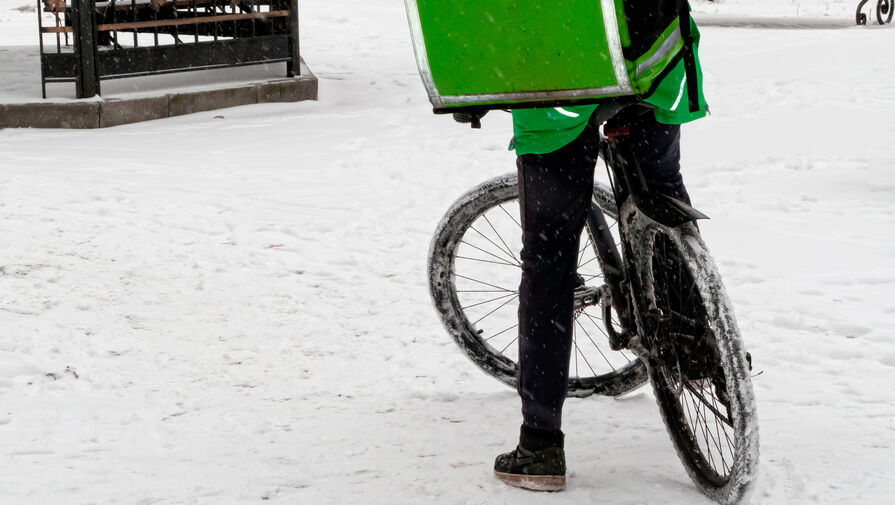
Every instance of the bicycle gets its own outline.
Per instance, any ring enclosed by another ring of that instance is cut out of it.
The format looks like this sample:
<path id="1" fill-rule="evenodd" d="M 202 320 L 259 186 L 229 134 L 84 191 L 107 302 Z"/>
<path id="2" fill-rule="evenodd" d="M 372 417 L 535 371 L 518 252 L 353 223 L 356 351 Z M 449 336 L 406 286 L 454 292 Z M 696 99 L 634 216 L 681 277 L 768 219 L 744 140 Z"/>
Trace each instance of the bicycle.
<path id="1" fill-rule="evenodd" d="M 606 164 L 610 187 L 594 182 L 591 208 L 581 240 L 575 296 L 575 326 L 568 396 L 582 397 L 594 394 L 617 396 L 633 390 L 649 379 L 670 438 L 688 474 L 702 492 L 720 503 L 735 503 L 744 497 L 758 469 L 758 437 L 756 412 L 750 377 L 751 357 L 745 352 L 731 305 L 716 268 L 694 222 L 706 216 L 681 201 L 647 190 L 636 164 L 627 162 L 613 147 L 613 140 L 600 133 L 599 156 Z M 469 358 L 484 371 L 510 386 L 516 386 L 515 303 L 521 270 L 518 252 L 521 247 L 521 227 L 518 220 L 516 173 L 488 180 L 460 197 L 445 214 L 431 241 L 428 266 L 430 293 L 446 330 Z M 624 107 L 624 103 L 601 105 L 591 120 L 597 127 Z"/>

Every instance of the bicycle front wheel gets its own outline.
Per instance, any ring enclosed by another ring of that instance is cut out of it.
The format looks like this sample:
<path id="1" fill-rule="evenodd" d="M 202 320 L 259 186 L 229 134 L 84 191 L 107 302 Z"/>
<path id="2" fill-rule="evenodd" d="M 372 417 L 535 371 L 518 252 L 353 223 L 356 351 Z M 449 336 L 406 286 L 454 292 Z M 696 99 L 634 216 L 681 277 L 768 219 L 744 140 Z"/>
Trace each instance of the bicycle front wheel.
<path id="1" fill-rule="evenodd" d="M 640 275 L 644 296 L 639 300 L 642 334 L 647 336 L 649 374 L 663 419 L 677 452 L 687 471 L 700 490 L 713 499 L 724 504 L 736 503 L 745 495 L 756 474 L 759 448 L 756 410 L 750 376 L 750 367 L 729 300 L 715 266 L 699 234 L 690 223 L 676 229 L 655 226 L 646 233 L 643 251 L 649 256 L 641 265 L 643 270 Z"/>
<path id="2" fill-rule="evenodd" d="M 519 218 L 517 174 L 509 174 L 485 182 L 460 198 L 449 210 L 439 225 L 431 243 L 428 266 L 430 292 L 436 309 L 447 331 L 467 356 L 486 373 L 513 387 L 517 385 L 518 335 L 518 289 L 521 276 L 521 229 Z M 597 296 L 581 296 L 576 306 L 568 395 L 581 397 L 593 394 L 620 395 L 641 385 L 647 380 L 645 365 L 629 351 L 611 351 L 604 326 Z M 580 249 L 578 269 L 580 293 L 594 293 L 604 282 L 590 233 L 585 226 Z M 614 218 L 617 213 L 610 190 L 596 183 L 592 205 L 600 207 L 613 229 L 617 227 Z"/>

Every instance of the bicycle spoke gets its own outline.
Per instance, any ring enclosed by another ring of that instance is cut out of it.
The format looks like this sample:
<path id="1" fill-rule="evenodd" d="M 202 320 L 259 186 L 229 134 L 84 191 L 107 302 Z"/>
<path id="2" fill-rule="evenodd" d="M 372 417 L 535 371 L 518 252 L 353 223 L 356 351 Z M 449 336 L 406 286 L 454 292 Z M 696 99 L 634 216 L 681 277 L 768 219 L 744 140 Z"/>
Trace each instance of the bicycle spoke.
<path id="1" fill-rule="evenodd" d="M 708 442 L 708 438 L 706 434 L 706 428 L 704 423 L 702 414 L 698 405 L 695 403 L 690 395 L 685 393 L 681 396 L 685 396 L 692 406 L 695 414 L 696 422 L 694 427 L 698 430 L 693 434 L 702 436 L 703 444 L 699 444 L 697 440 L 697 447 L 702 453 L 703 451 L 702 445 L 706 446 L 704 451 L 708 459 L 707 463 L 713 467 L 712 455 Z M 686 389 L 686 384 L 684 386 Z"/>
<path id="2" fill-rule="evenodd" d="M 720 440 L 715 438 L 711 432 L 711 428 L 708 424 L 708 416 L 705 411 L 708 406 L 707 404 L 703 404 L 703 418 L 705 419 L 704 423 L 706 427 L 706 436 L 707 434 L 706 443 L 707 449 L 711 454 L 711 447 L 708 443 L 709 439 L 718 450 L 718 455 L 722 460 L 722 465 L 726 466 L 724 462 L 723 453 Z M 714 424 L 717 426 L 717 420 Z"/>
<path id="3" fill-rule="evenodd" d="M 518 327 L 518 323 L 517 323 L 495 334 L 490 337 L 484 339 L 484 342 L 487 342 L 496 337 L 504 333 L 517 327 Z"/>
<path id="4" fill-rule="evenodd" d="M 728 449 L 730 449 L 730 453 L 732 456 L 735 452 L 734 446 L 727 432 L 727 425 L 723 424 L 716 423 L 716 433 L 718 436 L 719 441 L 722 432 L 723 433 L 727 443 Z M 716 409 L 718 409 L 718 400 L 714 394 L 710 395 L 712 402 Z M 710 382 L 710 386 L 714 386 L 714 384 Z M 720 427 L 720 432 L 718 431 Z M 727 409 L 725 406 L 725 410 Z"/>
<path id="5" fill-rule="evenodd" d="M 472 324 L 477 325 L 481 321 L 487 317 L 493 314 L 510 303 L 514 301 L 518 298 L 518 294 L 505 302 L 496 308 L 481 317 Z"/>
<path id="6" fill-rule="evenodd" d="M 698 410 L 695 405 L 692 405 L 693 402 L 687 401 L 683 398 L 679 398 L 686 410 L 688 420 L 691 433 L 696 437 L 703 433 L 699 428 L 700 428 L 701 423 Z M 702 453 L 701 445 L 697 439 L 697 449 Z M 711 453 L 708 454 L 709 459 L 708 463 L 711 464 Z M 691 411 L 691 404 L 694 408 Z"/>
<path id="7" fill-rule="evenodd" d="M 599 347 L 590 336 L 586 330 L 581 323 L 576 320 L 576 322 L 591 342 L 595 347 L 599 353 L 614 372 L 616 370 L 610 361 Z"/>
<path id="8" fill-rule="evenodd" d="M 698 415 L 702 422 L 702 429 L 701 433 L 705 447 L 705 451 L 708 456 L 710 465 L 714 470 L 715 464 L 710 439 L 712 439 L 704 404 L 694 404 Z M 693 402 L 692 395 L 688 397 Z"/>
<path id="9" fill-rule="evenodd" d="M 513 340 L 512 339 L 508 345 L 503 348 L 500 352 L 502 354 L 515 342 L 518 340 L 518 336 L 516 336 Z"/>
<path id="10" fill-rule="evenodd" d="M 678 397 L 678 402 L 684 407 L 686 414 L 688 422 L 688 426 L 690 427 L 691 432 L 693 431 L 692 427 L 697 426 L 693 419 L 693 415 L 690 408 L 690 402 L 684 400 L 680 397 Z M 677 389 L 678 384 L 674 384 L 674 389 Z"/>
<path id="11" fill-rule="evenodd" d="M 692 413 L 690 409 L 689 402 L 683 401 L 678 396 L 678 400 L 684 408 L 686 414 L 688 422 L 688 426 L 692 426 L 695 425 L 693 418 Z M 676 390 L 677 384 L 674 384 Z"/>
<path id="12" fill-rule="evenodd" d="M 457 293 L 509 293 L 514 294 L 518 292 L 516 291 L 509 290 L 502 288 L 490 290 L 456 290 Z"/>
<path id="13" fill-rule="evenodd" d="M 580 256 L 586 251 L 587 251 L 593 242 L 590 234 L 588 233 L 584 234 L 585 238 L 585 242 L 584 246 L 580 249 L 578 253 L 580 258 Z"/>
<path id="14" fill-rule="evenodd" d="M 595 257 L 580 265 L 579 266 L 578 268 L 581 268 L 597 260 L 596 255 Z"/>
<path id="15" fill-rule="evenodd" d="M 464 260 L 480 262 L 493 264 L 510 266 L 519 269 L 520 265 L 515 264 L 504 261 L 487 260 L 483 259 L 463 256 L 458 255 L 454 258 Z"/>
<path id="16" fill-rule="evenodd" d="M 584 246 L 578 252 L 578 261 L 577 268 L 581 269 L 581 262 L 584 252 L 587 251 L 592 242 L 589 234 L 586 234 L 586 241 Z"/>
<path id="17" fill-rule="evenodd" d="M 582 310 L 582 313 L 589 318 L 592 323 L 604 336 L 608 342 L 610 338 L 606 331 L 602 326 L 602 317 L 595 316 L 589 315 L 586 311 Z"/>
<path id="18" fill-rule="evenodd" d="M 722 424 L 715 423 L 715 430 L 718 435 L 718 438 L 720 441 L 722 433 L 724 435 L 724 439 L 727 444 L 727 449 L 731 452 L 729 452 L 731 460 L 736 454 L 736 450 L 734 447 L 733 442 L 730 438 L 730 436 L 727 432 L 727 428 Z"/>
<path id="19" fill-rule="evenodd" d="M 464 279 L 484 285 L 506 292 L 516 293 L 517 291 L 512 290 L 508 289 L 492 284 L 482 281 L 469 277 L 454 273 L 455 277 Z"/>
<path id="20" fill-rule="evenodd" d="M 503 238 L 488 218 L 486 214 L 482 216 L 497 236 L 497 237 L 506 249 L 506 252 L 508 252 L 514 260 L 521 264 L 521 262 L 512 251 L 512 249 L 506 243 Z"/>
<path id="21" fill-rule="evenodd" d="M 599 375 L 593 368 L 590 364 L 586 357 L 579 347 L 578 347 L 576 343 L 574 346 L 575 348 L 581 356 L 587 366 L 595 377 Z"/>
<path id="22" fill-rule="evenodd" d="M 466 310 L 472 308 L 489 303 L 505 299 L 505 298 L 513 296 L 519 296 L 513 293 L 509 293 L 502 296 L 483 301 L 472 304 L 473 305 L 461 306 L 461 310 Z"/>
<path id="23" fill-rule="evenodd" d="M 714 422 L 714 434 L 710 423 L 708 412 L 718 415 L 716 402 L 713 408 L 705 399 L 705 384 L 711 382 L 704 379 L 699 381 L 699 392 L 692 381 L 679 380 L 666 368 L 665 376 L 673 390 L 677 390 L 678 384 L 683 384 L 684 390 L 678 398 L 678 402 L 681 407 L 681 412 L 685 417 L 691 432 L 696 438 L 699 451 L 705 458 L 705 463 L 709 465 L 713 472 L 721 477 L 728 475 L 730 469 L 721 439 L 722 432 L 728 441 L 727 446 L 730 450 L 729 454 L 731 458 L 735 452 L 730 442 L 725 428 L 722 424 L 719 431 L 719 422 Z M 721 469 L 719 473 L 718 462 L 719 457 Z M 714 395 L 710 395 L 714 399 Z"/>
<path id="24" fill-rule="evenodd" d="M 711 432 L 711 428 L 708 424 L 708 416 L 706 413 L 707 403 L 700 401 L 701 407 L 693 400 L 693 396 L 702 396 L 695 393 L 691 384 L 687 383 L 686 388 L 692 393 L 689 397 L 695 408 L 698 416 L 702 419 L 702 434 L 707 454 L 709 458 L 709 462 L 713 470 L 717 472 L 712 450 L 712 444 L 718 449 L 720 455 L 723 451 L 720 446 L 720 441 L 715 439 Z"/>
<path id="25" fill-rule="evenodd" d="M 696 436 L 702 436 L 703 443 L 701 445 L 697 439 L 697 447 L 701 452 L 705 452 L 708 459 L 708 465 L 713 466 L 712 461 L 711 452 L 703 449 L 704 444 L 707 448 L 705 433 L 705 430 L 703 426 L 701 413 L 699 407 L 693 402 L 691 397 L 686 393 L 681 394 L 692 406 L 695 413 L 696 423 L 693 428 L 697 428 L 694 434 Z"/>
<path id="26" fill-rule="evenodd" d="M 509 258 L 513 261 L 518 263 L 520 261 L 515 258 L 514 254 L 510 251 L 503 248 L 481 232 L 474 226 L 470 226 L 470 228 L 481 236 L 492 245 L 503 253 L 508 254 Z"/>
<path id="27" fill-rule="evenodd" d="M 521 223 L 509 212 L 504 208 L 503 204 L 498 204 L 499 208 L 508 216 L 509 216 L 512 221 L 521 229 Z"/>
<path id="28" fill-rule="evenodd" d="M 461 240 L 460 244 L 461 243 L 468 246 L 473 248 L 490 256 L 498 260 L 505 262 L 509 262 L 507 259 L 496 255 L 464 240 Z"/>
<path id="29" fill-rule="evenodd" d="M 682 376 L 679 382 L 673 376 L 667 380 L 671 380 L 673 390 L 678 390 L 678 384 L 682 384 L 683 390 L 678 397 L 678 403 L 684 408 L 690 430 L 694 436 L 701 439 L 703 443 L 697 442 L 700 453 L 704 453 L 707 459 L 706 463 L 711 467 L 713 472 L 718 473 L 712 448 L 713 444 L 719 453 L 723 453 L 720 441 L 720 436 L 716 439 L 713 435 L 706 411 L 710 410 L 717 415 L 717 409 L 710 409 L 711 405 L 705 400 L 704 396 L 697 391 L 692 381 L 687 381 Z M 707 380 L 700 379 L 700 390 L 705 391 L 702 386 Z M 726 465 L 725 461 L 722 456 L 722 465 Z M 714 422 L 716 429 L 718 423 Z M 699 399 L 698 403 L 695 398 Z"/>
<path id="30" fill-rule="evenodd" d="M 726 461 L 724 449 L 719 447 L 719 453 L 724 467 L 725 475 L 729 470 L 729 466 Z M 716 438 L 720 443 L 721 439 L 721 434 L 722 430 L 719 428 L 720 423 L 715 422 L 715 434 Z M 711 395 L 713 405 L 717 408 L 717 402 L 715 396 Z M 725 432 L 724 432 L 726 437 L 726 430 Z"/>
<path id="31" fill-rule="evenodd" d="M 716 416 L 727 424 L 732 426 L 732 421 L 724 414 L 723 414 L 713 406 L 698 392 L 695 389 L 690 382 L 686 382 L 685 386 L 691 393 L 695 397 L 704 405 L 716 415 Z"/>
<path id="32" fill-rule="evenodd" d="M 607 341 L 610 341 L 610 337 L 606 331 L 603 327 L 602 322 L 602 316 L 592 316 L 591 314 L 587 313 L 585 309 L 582 309 L 582 313 L 589 318 L 591 322 L 605 337 Z M 618 353 L 626 359 L 629 364 L 632 360 L 623 349 Z"/>
<path id="33" fill-rule="evenodd" d="M 734 444 L 729 435 L 727 431 L 728 425 L 724 424 L 720 424 L 721 433 L 723 433 L 725 437 L 728 447 L 730 450 L 731 454 L 736 453 Z M 717 407 L 717 403 L 715 399 L 713 395 L 713 402 Z M 731 425 L 731 429 L 733 428 Z"/>

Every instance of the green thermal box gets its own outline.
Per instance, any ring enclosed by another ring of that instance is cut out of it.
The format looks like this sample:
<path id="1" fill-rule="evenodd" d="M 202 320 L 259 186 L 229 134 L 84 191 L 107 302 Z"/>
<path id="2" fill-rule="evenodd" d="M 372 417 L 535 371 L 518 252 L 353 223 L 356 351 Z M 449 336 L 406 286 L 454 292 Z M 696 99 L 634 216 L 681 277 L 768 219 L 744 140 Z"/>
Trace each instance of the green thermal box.
<path id="1" fill-rule="evenodd" d="M 467 108 L 487 109 L 595 103 L 608 98 L 648 93 L 653 83 L 681 54 L 685 43 L 679 25 L 682 0 L 554 0 L 550 2 L 535 0 L 405 0 L 419 70 L 435 112 L 449 112 Z"/>

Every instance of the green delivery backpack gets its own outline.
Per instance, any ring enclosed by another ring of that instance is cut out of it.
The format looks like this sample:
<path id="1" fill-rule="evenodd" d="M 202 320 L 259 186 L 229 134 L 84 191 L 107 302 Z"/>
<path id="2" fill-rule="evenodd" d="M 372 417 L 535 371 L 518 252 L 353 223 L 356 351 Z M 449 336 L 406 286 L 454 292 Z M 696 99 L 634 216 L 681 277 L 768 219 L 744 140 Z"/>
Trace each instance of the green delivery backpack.
<path id="1" fill-rule="evenodd" d="M 498 109 L 596 103 L 610 98 L 646 96 L 680 58 L 684 58 L 691 104 L 698 104 L 695 68 L 690 34 L 689 7 L 686 0 L 420 0 L 405 0 L 419 70 L 436 113 L 455 112 L 465 109 Z"/>

